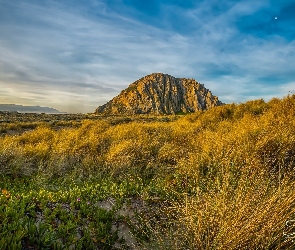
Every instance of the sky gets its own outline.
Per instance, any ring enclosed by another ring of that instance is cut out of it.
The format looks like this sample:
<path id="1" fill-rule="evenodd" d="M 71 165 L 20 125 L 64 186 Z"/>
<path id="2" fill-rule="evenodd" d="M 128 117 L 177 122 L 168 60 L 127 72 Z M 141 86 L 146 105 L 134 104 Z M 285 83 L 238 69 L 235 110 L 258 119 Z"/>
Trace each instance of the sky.
<path id="1" fill-rule="evenodd" d="M 11 103 L 25 105 L 35 105 L 52 107 L 64 112 L 79 113 L 91 112 L 117 95 L 130 84 L 140 78 L 151 73 L 160 72 L 177 77 L 192 78 L 203 84 L 224 103 L 238 103 L 261 98 L 267 101 L 274 97 L 282 98 L 295 91 L 295 0 L 132 0 L 0 0 L 0 103 Z"/>

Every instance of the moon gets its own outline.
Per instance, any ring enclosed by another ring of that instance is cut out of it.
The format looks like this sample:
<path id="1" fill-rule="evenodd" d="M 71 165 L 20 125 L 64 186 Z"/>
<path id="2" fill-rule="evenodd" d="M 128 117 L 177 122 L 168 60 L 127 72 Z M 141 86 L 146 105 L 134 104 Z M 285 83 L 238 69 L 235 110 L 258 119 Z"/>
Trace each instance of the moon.
<path id="1" fill-rule="evenodd" d="M 277 18 L 279 17 L 275 17 L 275 20 L 279 19 Z"/>

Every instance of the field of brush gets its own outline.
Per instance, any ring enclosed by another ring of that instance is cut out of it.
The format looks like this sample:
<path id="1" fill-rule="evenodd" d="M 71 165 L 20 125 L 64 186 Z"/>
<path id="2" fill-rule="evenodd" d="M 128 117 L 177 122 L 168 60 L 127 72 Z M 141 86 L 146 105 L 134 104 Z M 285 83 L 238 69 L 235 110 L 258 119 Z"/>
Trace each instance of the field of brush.
<path id="1" fill-rule="evenodd" d="M 185 115 L 110 117 L 90 115 L 44 115 L 0 113 L 0 249 L 238 249 L 294 249 L 295 241 L 295 94 L 281 99 L 273 99 L 268 102 L 258 100 L 240 104 L 232 104 L 214 108 L 208 111 Z"/>

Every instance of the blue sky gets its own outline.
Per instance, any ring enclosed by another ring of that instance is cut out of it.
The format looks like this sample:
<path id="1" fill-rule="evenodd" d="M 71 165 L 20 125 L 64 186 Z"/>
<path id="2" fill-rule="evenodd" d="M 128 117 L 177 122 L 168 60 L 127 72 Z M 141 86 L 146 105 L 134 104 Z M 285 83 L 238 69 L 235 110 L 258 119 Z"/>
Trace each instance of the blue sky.
<path id="1" fill-rule="evenodd" d="M 97 106 L 103 104 L 118 94 L 131 83 L 148 74 L 155 72 L 163 72 L 177 77 L 194 78 L 208 88 L 225 103 L 239 102 L 261 98 L 268 100 L 275 96 L 280 98 L 295 91 L 295 0 L 234 0 L 86 0 L 82 1 L 74 0 L 0 0 L 0 103 L 48 106 L 67 112 L 93 112 Z"/>

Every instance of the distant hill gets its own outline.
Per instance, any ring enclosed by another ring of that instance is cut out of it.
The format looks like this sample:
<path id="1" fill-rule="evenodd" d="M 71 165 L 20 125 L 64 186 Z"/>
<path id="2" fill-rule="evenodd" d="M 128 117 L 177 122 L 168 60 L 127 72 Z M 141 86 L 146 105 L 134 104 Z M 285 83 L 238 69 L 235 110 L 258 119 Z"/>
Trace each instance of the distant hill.
<path id="1" fill-rule="evenodd" d="M 65 113 L 49 107 L 31 106 L 27 106 L 11 104 L 0 104 L 0 111 L 7 111 L 11 112 L 15 111 L 21 113 L 53 113 L 51 114 L 58 113 Z"/>
<path id="2" fill-rule="evenodd" d="M 120 94 L 105 104 L 96 109 L 95 113 L 100 114 L 174 114 L 195 112 L 199 110 L 206 110 L 212 107 L 223 105 L 223 103 L 207 89 L 204 86 L 193 79 L 180 78 L 176 78 L 170 75 L 161 73 L 153 73 L 142 78 L 129 85 L 127 89 L 123 90 Z"/>

